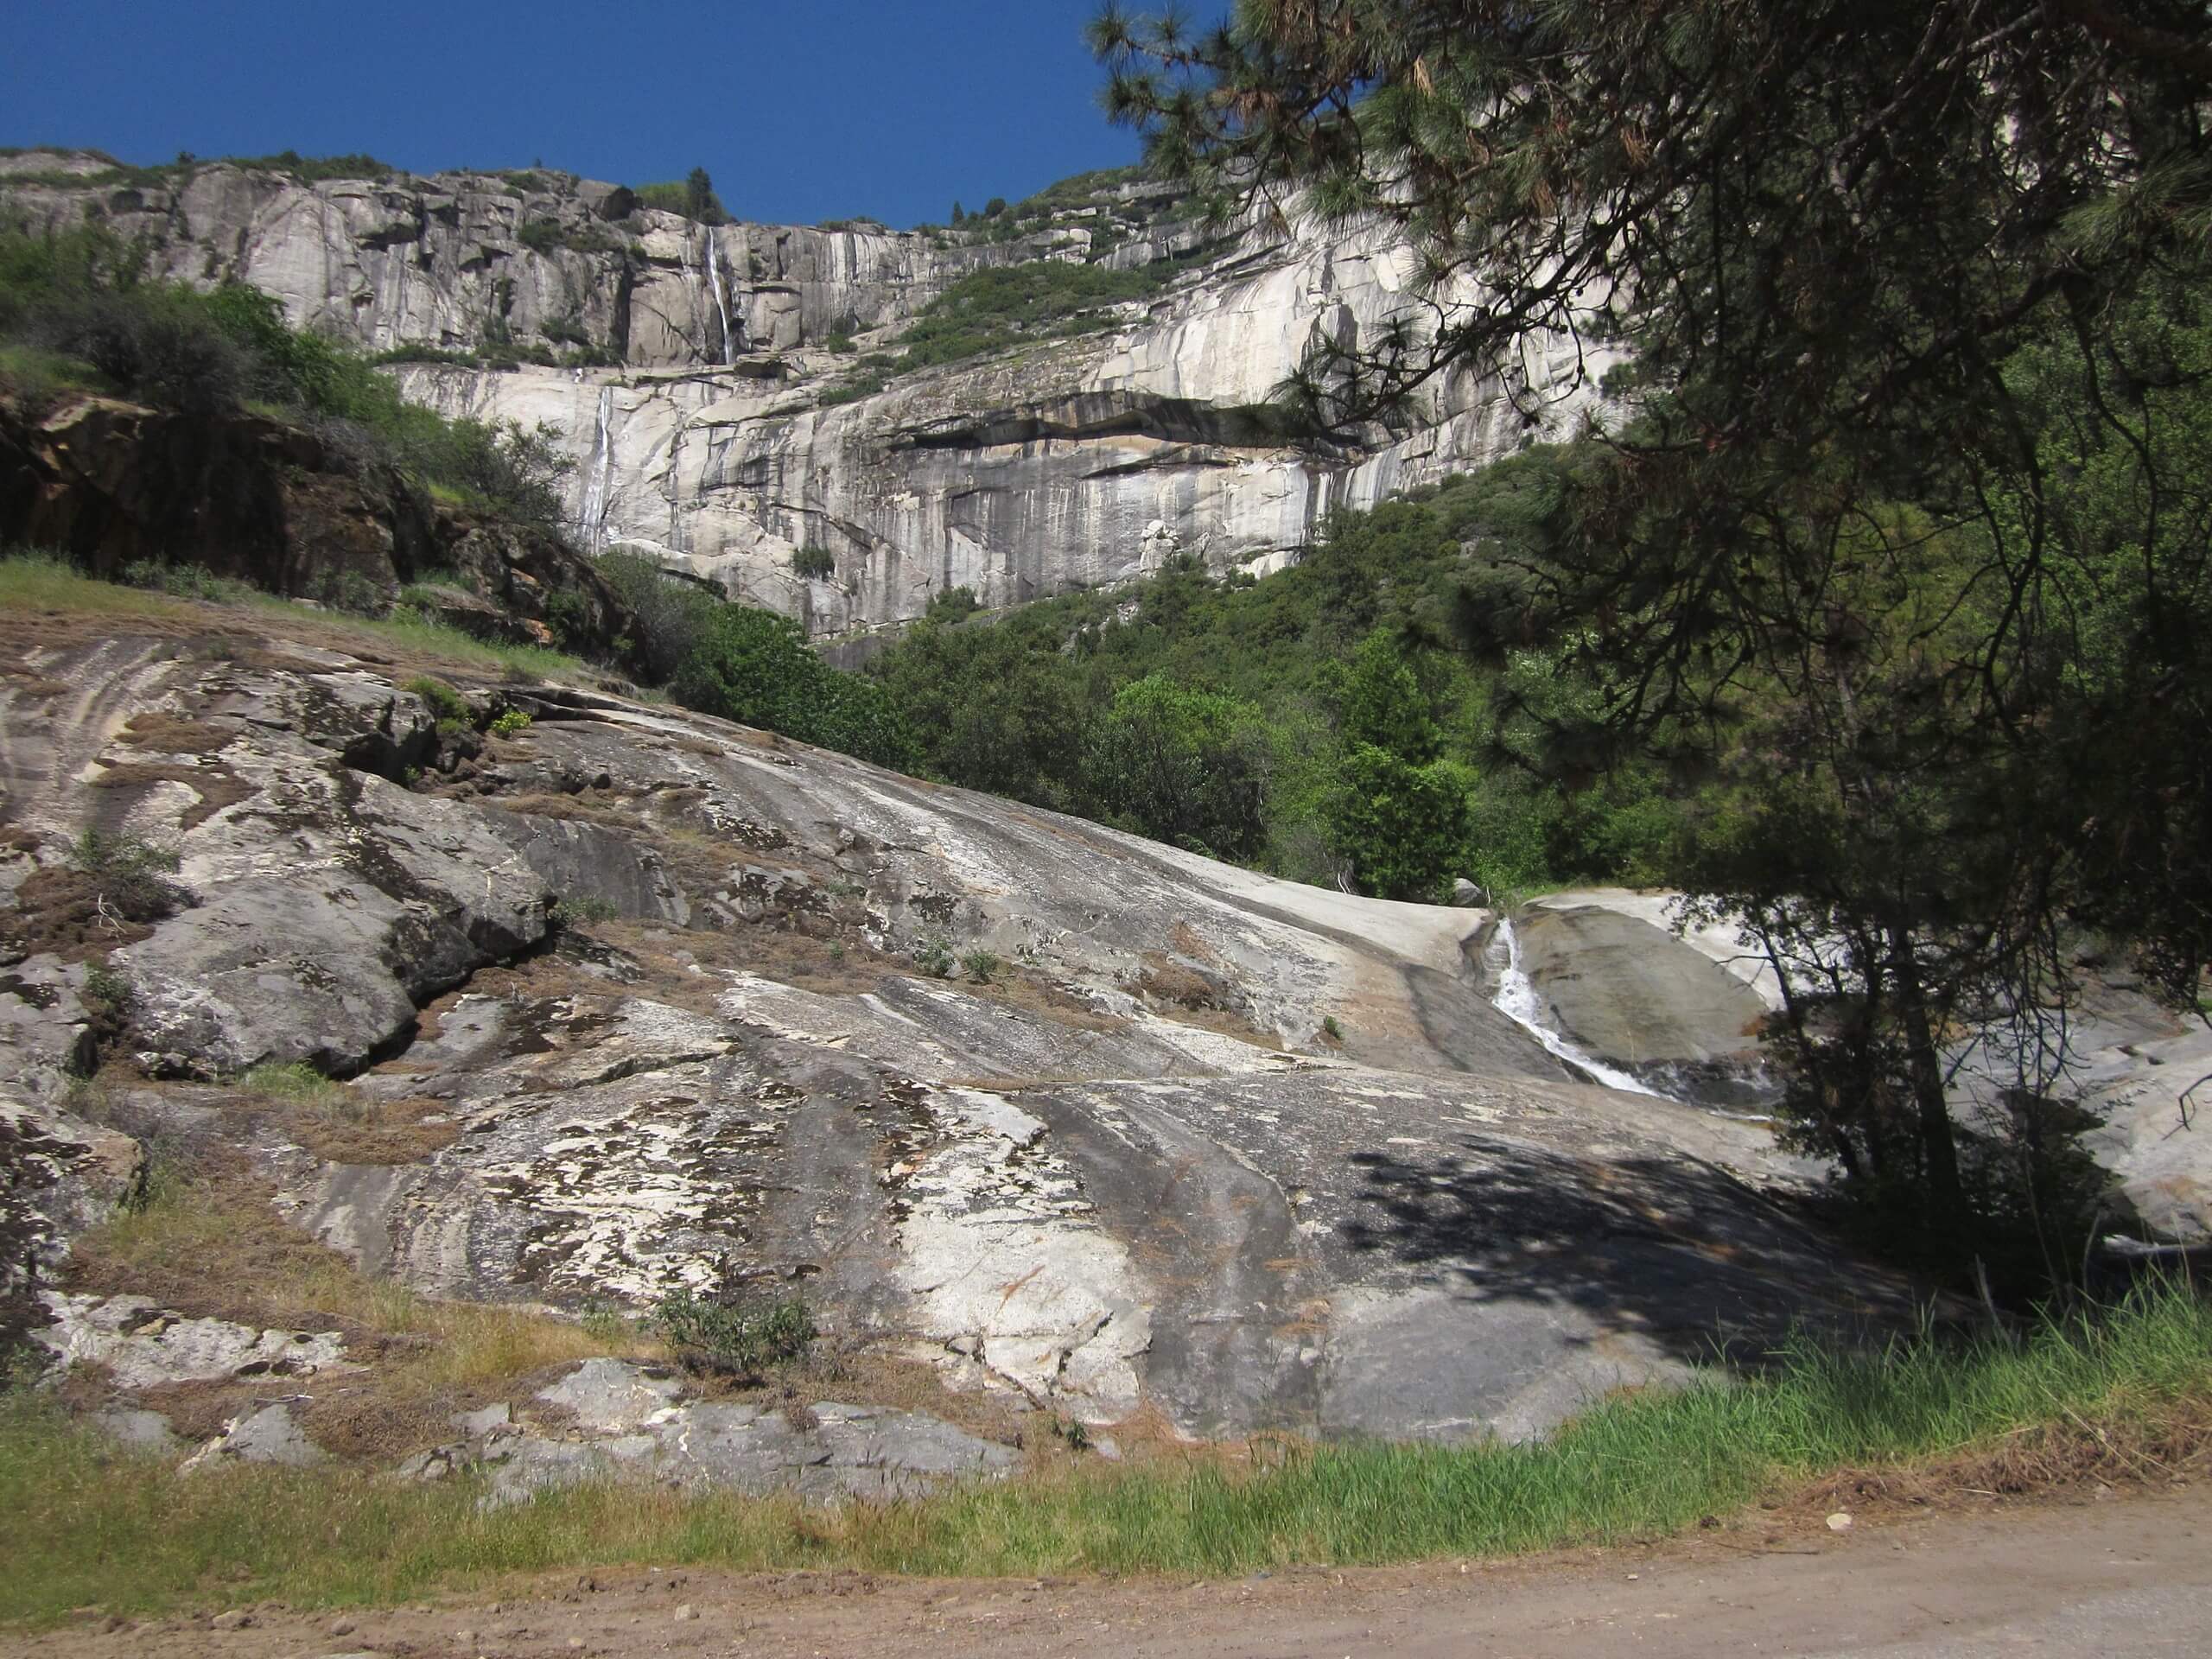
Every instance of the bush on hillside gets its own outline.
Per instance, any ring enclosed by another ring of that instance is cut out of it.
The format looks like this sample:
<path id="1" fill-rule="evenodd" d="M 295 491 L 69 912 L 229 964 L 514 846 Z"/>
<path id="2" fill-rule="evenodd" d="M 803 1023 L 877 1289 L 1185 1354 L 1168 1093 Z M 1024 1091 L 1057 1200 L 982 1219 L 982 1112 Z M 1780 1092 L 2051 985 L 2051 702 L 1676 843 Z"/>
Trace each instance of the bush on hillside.
<path id="1" fill-rule="evenodd" d="M 878 683 L 833 669 L 811 650 L 800 626 L 781 614 L 727 604 L 704 617 L 670 684 L 670 693 L 678 702 L 708 714 L 771 730 L 889 766 L 912 770 L 918 747 L 888 690 Z"/>

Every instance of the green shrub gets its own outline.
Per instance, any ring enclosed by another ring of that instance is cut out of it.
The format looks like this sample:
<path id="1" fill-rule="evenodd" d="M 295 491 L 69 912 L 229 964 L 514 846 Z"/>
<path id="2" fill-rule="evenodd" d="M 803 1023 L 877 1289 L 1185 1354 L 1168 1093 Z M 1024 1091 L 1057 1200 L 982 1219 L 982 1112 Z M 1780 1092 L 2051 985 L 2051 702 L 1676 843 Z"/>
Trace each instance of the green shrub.
<path id="1" fill-rule="evenodd" d="M 501 711 L 490 723 L 487 729 L 493 735 L 502 738 L 511 738 L 527 729 L 532 723 L 531 715 L 519 709 L 510 708 Z"/>
<path id="2" fill-rule="evenodd" d="M 643 207 L 676 213 L 710 226 L 727 223 L 729 216 L 712 187 L 710 178 L 704 168 L 695 168 L 686 180 L 679 181 L 658 181 L 638 187 L 633 193 Z"/>
<path id="3" fill-rule="evenodd" d="M 820 405 L 826 408 L 843 405 L 877 395 L 885 390 L 888 383 L 883 372 L 867 371 L 849 378 L 823 393 L 818 399 Z"/>
<path id="4" fill-rule="evenodd" d="M 940 935 L 931 935 L 918 941 L 912 953 L 916 966 L 926 976 L 937 978 L 950 978 L 955 965 L 955 957 L 948 940 Z"/>
<path id="5" fill-rule="evenodd" d="M 963 585 L 941 591 L 932 595 L 925 609 L 925 620 L 941 623 L 957 622 L 982 609 L 982 603 L 972 587 Z"/>
<path id="6" fill-rule="evenodd" d="M 427 676 L 418 676 L 406 681 L 402 689 L 421 698 L 429 707 L 436 721 L 439 731 L 450 735 L 474 728 L 475 714 L 468 702 L 458 691 L 446 683 Z"/>
<path id="7" fill-rule="evenodd" d="M 248 1070 L 235 1081 L 240 1091 L 270 1101 L 321 1104 L 330 1101 L 343 1092 L 343 1086 L 303 1062 L 264 1062 Z"/>
<path id="8" fill-rule="evenodd" d="M 71 868 L 96 883 L 96 906 L 126 921 L 141 924 L 163 918 L 183 906 L 188 896 L 181 887 L 167 879 L 181 867 L 180 853 L 133 834 L 105 832 L 88 827 L 71 846 L 67 861 Z"/>
<path id="9" fill-rule="evenodd" d="M 518 230 L 517 239 L 528 249 L 541 255 L 549 254 L 564 244 L 564 229 L 556 219 L 541 217 L 526 220 Z"/>
<path id="10" fill-rule="evenodd" d="M 355 616 L 370 617 L 382 616 L 389 607 L 386 590 L 381 582 L 364 572 L 354 570 L 325 570 L 317 576 L 309 596 L 329 608 Z"/>
<path id="11" fill-rule="evenodd" d="M 877 682 L 832 669 L 811 650 L 801 628 L 785 616 L 746 607 L 724 604 L 704 617 L 693 645 L 669 684 L 671 696 L 683 705 L 714 715 L 778 732 L 892 767 L 911 768 L 918 746 L 912 730 L 887 689 Z"/>
<path id="12" fill-rule="evenodd" d="M 81 998 L 93 1014 L 117 1020 L 127 1013 L 135 1001 L 135 988 L 129 977 L 104 961 L 88 963 Z"/>
<path id="13" fill-rule="evenodd" d="M 836 566 L 834 555 L 827 549 L 810 543 L 794 551 L 792 557 L 792 568 L 797 574 L 808 580 L 824 580 L 834 575 Z"/>
<path id="14" fill-rule="evenodd" d="M 121 574 L 124 584 L 168 594 L 173 596 L 219 603 L 237 603 L 251 596 L 255 591 L 248 582 L 217 576 L 202 564 L 174 565 L 162 561 L 143 560 L 126 564 Z"/>
<path id="15" fill-rule="evenodd" d="M 445 417 L 404 399 L 393 378 L 378 372 L 378 360 L 476 362 L 474 357 L 425 345 L 403 346 L 377 360 L 335 340 L 289 327 L 276 300 L 240 283 L 226 283 L 206 292 L 152 275 L 150 244 L 125 242 L 105 226 L 88 225 L 48 234 L 0 223 L 0 342 L 9 353 L 3 367 L 28 365 L 41 385 L 54 383 L 53 362 L 74 362 L 115 391 L 192 414 L 219 414 L 270 404 L 288 416 L 345 423 L 373 455 L 428 483 L 448 485 L 489 511 L 556 531 L 563 520 L 562 480 L 570 466 L 555 432 Z M 556 361 L 550 347 L 533 342 L 530 353 L 548 364 Z M 518 362 L 520 348 L 502 347 Z"/>
<path id="16" fill-rule="evenodd" d="M 960 958 L 961 966 L 970 980 L 980 984 L 989 984 L 1004 964 L 1003 959 L 995 953 L 987 949 L 979 948 L 963 954 Z"/>
<path id="17" fill-rule="evenodd" d="M 563 896 L 554 902 L 549 912 L 549 919 L 556 929 L 567 930 L 588 926 L 617 918 L 621 913 L 618 906 L 601 895 L 586 893 Z"/>
<path id="18" fill-rule="evenodd" d="M 1153 297 L 1164 285 L 1164 274 L 1156 270 L 1116 271 L 1096 266 L 1048 260 L 982 269 L 962 277 L 931 302 L 898 340 L 904 351 L 898 365 L 900 372 L 959 361 L 1031 339 L 1047 339 L 1086 332 L 1111 324 L 1111 308 L 1125 302 Z"/>
<path id="19" fill-rule="evenodd" d="M 664 570 L 652 560 L 633 554 L 610 551 L 597 558 L 597 569 L 638 623 L 628 654 L 643 677 L 652 683 L 664 684 L 672 679 L 724 602 L 715 593 Z"/>
<path id="20" fill-rule="evenodd" d="M 819 1334 L 811 1310 L 801 1300 L 785 1299 L 766 1304 L 702 1298 L 686 1288 L 664 1297 L 649 1317 L 646 1324 L 669 1344 L 679 1363 L 696 1373 L 753 1381 L 803 1357 Z"/>
<path id="21" fill-rule="evenodd" d="M 319 157 L 304 157 L 289 149 L 272 155 L 249 157 L 225 156 L 219 161 L 244 169 L 277 172 L 307 183 L 338 181 L 377 181 L 394 176 L 400 170 L 370 155 L 359 153 Z"/>

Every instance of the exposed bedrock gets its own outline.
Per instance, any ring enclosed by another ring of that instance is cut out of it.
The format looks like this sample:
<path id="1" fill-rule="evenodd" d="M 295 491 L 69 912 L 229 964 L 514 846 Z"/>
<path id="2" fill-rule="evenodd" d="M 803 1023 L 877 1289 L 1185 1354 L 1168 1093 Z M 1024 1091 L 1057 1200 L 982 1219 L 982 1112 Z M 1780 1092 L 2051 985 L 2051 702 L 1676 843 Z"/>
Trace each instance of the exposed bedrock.
<path id="1" fill-rule="evenodd" d="M 1411 256 L 1372 231 L 1261 239 L 1123 316 L 1110 330 L 903 376 L 885 391 L 847 404 L 822 401 L 850 365 L 810 351 L 738 368 L 652 372 L 530 369 L 495 375 L 438 365 L 404 371 L 409 395 L 448 411 L 557 428 L 578 464 L 571 505 L 593 544 L 625 546 L 717 583 L 734 596 L 801 617 L 815 633 L 837 633 L 918 616 L 934 594 L 965 586 L 993 607 L 1127 582 L 1186 554 L 1217 569 L 1266 569 L 1297 556 L 1333 506 L 1359 507 L 1575 429 L 1604 366 L 1561 338 L 1531 336 L 1509 362 L 1440 378 L 1405 426 L 1368 426 L 1294 444 L 1263 405 L 1322 335 L 1354 342 L 1408 315 L 1435 315 L 1414 291 Z M 832 554 L 833 574 L 809 581 L 793 569 L 793 553 L 810 546 Z"/>
<path id="2" fill-rule="evenodd" d="M 1753 1112 L 1775 1098 L 1777 1079 L 1763 1066 L 1754 1033 L 1782 1001 L 1772 968 L 1727 924 L 1681 925 L 1678 900 L 1666 893 L 1603 889 L 1553 893 L 1526 906 L 1516 918 L 1522 962 L 1546 1023 L 1577 1051 L 1667 1094 Z M 2082 1142 L 2113 1179 L 2107 1223 L 2131 1226 L 2155 1246 L 2201 1249 L 2212 1243 L 2212 1152 L 2198 1108 L 2212 1071 L 2212 1035 L 2201 1019 L 2183 1020 L 2146 995 L 2121 957 L 2085 939 L 2075 947 L 2075 1001 L 2064 1022 L 2070 1058 L 2053 1091 L 2101 1119 Z M 2012 1078 L 1998 1053 L 1961 1042 L 1946 1055 L 1955 1113 L 1967 1134 L 1988 1132 Z M 1494 973 L 1495 950 L 1479 958 Z"/>
<path id="3" fill-rule="evenodd" d="M 175 845 L 181 906 L 105 953 L 132 985 L 134 1015 L 110 1048 L 170 1076 L 168 1108 L 236 1131 L 290 1217 L 374 1270 L 450 1297 L 643 1307 L 679 1287 L 804 1294 L 831 1325 L 933 1360 L 949 1379 L 1103 1423 L 1149 1405 L 1189 1433 L 1534 1433 L 1611 1386 L 1678 1375 L 1721 1332 L 1761 1341 L 1796 1318 L 1850 1325 L 1903 1312 L 1910 1299 L 1767 1196 L 1802 1173 L 1755 1124 L 1582 1084 L 1487 1001 L 1463 955 L 1483 912 L 1371 901 L 1281 882 L 1058 816 L 906 779 L 723 723 L 594 693 L 499 688 L 546 711 L 531 728 L 408 788 L 360 768 L 360 757 L 431 721 L 394 666 L 299 648 L 207 661 L 163 639 L 21 645 L 22 671 L 0 681 L 11 886 L 36 902 L 84 823 Z M 227 1092 L 221 1079 L 261 1060 L 304 1060 L 345 1077 L 344 1100 L 297 1113 Z M 16 1043 L 35 1070 L 68 1065 L 77 1009 L 24 977 L 19 1033 L 51 1014 L 52 1043 Z M 918 972 L 918 943 L 994 954 L 987 983 Z"/>
<path id="4" fill-rule="evenodd" d="M 1775 1090 L 1760 1052 L 1760 1030 L 1770 1009 L 1755 988 L 1692 944 L 1643 918 L 1599 905 L 1554 899 L 1530 906 L 1516 920 L 1522 968 L 1538 991 L 1546 1024 L 1575 1048 L 1629 1072 L 1663 1093 L 1716 1103 L 1757 1105 L 1771 1098 Z"/>

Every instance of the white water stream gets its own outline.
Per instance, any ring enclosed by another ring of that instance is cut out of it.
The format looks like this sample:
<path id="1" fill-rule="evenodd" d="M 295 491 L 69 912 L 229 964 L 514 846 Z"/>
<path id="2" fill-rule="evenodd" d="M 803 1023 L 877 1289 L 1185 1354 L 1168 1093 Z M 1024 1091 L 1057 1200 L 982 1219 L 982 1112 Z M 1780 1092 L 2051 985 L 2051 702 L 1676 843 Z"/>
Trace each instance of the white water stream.
<path id="1" fill-rule="evenodd" d="M 734 346 L 730 321 L 719 270 L 716 238 L 714 227 L 704 227 L 706 248 L 705 276 L 719 315 L 721 333 L 721 363 L 725 366 L 730 365 L 734 358 Z"/>
<path id="2" fill-rule="evenodd" d="M 602 387 L 598 399 L 594 446 L 586 473 L 586 486 L 582 514 L 582 527 L 589 545 L 595 549 L 603 543 L 613 467 L 611 419 L 613 387 Z"/>
<path id="3" fill-rule="evenodd" d="M 1671 1098 L 1637 1078 L 1584 1052 L 1543 1023 L 1543 1001 L 1523 968 L 1520 944 L 1511 921 L 1501 916 L 1490 947 L 1498 981 L 1493 1005 L 1534 1036 L 1548 1052 L 1608 1088 L 1662 1098 Z M 1502 942 L 1506 959 L 1499 963 L 1494 954 Z"/>

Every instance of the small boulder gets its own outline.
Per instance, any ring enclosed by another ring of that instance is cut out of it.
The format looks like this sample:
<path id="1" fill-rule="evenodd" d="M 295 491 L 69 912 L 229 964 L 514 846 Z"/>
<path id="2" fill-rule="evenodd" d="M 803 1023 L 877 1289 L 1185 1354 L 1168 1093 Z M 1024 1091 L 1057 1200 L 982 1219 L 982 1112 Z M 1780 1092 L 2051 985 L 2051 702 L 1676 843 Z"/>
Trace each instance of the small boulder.
<path id="1" fill-rule="evenodd" d="M 224 1435 L 208 1443 L 180 1467 L 180 1473 L 214 1466 L 226 1459 L 298 1468 L 314 1467 L 328 1462 L 328 1455 L 309 1440 L 295 1419 L 289 1405 L 279 1402 L 235 1421 Z"/>

